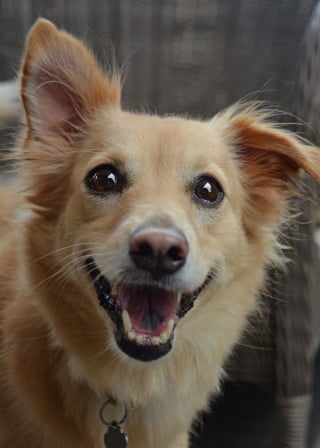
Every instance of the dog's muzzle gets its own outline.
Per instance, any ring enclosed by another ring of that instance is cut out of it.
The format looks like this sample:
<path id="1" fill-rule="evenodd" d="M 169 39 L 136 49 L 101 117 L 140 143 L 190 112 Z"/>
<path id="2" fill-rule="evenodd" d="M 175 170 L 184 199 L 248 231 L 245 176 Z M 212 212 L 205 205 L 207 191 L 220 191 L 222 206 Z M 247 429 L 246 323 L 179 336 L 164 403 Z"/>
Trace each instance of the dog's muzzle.
<path id="1" fill-rule="evenodd" d="M 179 321 L 193 306 L 196 299 L 211 278 L 209 274 L 204 284 L 191 294 L 180 291 L 174 291 L 161 286 L 162 279 L 175 275 L 185 264 L 189 251 L 189 247 L 184 235 L 175 229 L 148 227 L 141 227 L 132 235 L 129 245 L 129 255 L 136 269 L 145 273 L 151 280 L 143 284 L 118 284 L 112 285 L 99 269 L 92 257 L 87 258 L 86 265 L 94 283 L 98 299 L 101 305 L 108 313 L 115 325 L 115 338 L 120 349 L 130 357 L 143 361 L 151 361 L 162 357 L 171 351 L 173 344 L 175 328 Z"/>

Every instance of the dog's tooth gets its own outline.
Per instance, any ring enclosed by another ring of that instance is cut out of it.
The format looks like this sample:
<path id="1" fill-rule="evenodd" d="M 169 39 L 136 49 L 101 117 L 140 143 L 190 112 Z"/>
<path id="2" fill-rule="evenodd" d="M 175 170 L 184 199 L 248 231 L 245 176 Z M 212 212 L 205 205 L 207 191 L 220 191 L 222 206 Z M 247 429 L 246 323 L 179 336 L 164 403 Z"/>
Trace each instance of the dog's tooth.
<path id="1" fill-rule="evenodd" d="M 159 336 L 155 336 L 151 338 L 151 344 L 154 345 L 159 345 L 160 343 L 160 338 Z"/>
<path id="2" fill-rule="evenodd" d="M 163 331 L 158 338 L 161 341 L 159 342 L 166 343 L 169 338 L 173 330 L 174 326 L 174 319 L 170 319 L 168 322 L 166 330 Z"/>
<path id="3" fill-rule="evenodd" d="M 174 326 L 175 322 L 174 324 L 174 319 L 170 319 L 168 322 L 166 332 L 170 335 L 172 333 Z"/>
<path id="4" fill-rule="evenodd" d="M 170 334 L 166 331 L 163 331 L 160 335 L 160 340 L 163 344 L 164 343 L 168 340 Z"/>
<path id="5" fill-rule="evenodd" d="M 137 335 L 136 334 L 134 330 L 130 330 L 127 335 L 129 340 L 132 341 L 136 338 Z"/>
<path id="6" fill-rule="evenodd" d="M 141 335 L 136 335 L 135 339 L 137 344 L 142 344 L 143 340 L 143 336 Z"/>
<path id="7" fill-rule="evenodd" d="M 125 332 L 129 333 L 132 328 L 132 325 L 130 317 L 128 312 L 126 311 L 128 310 L 123 310 L 122 315 L 123 324 Z"/>

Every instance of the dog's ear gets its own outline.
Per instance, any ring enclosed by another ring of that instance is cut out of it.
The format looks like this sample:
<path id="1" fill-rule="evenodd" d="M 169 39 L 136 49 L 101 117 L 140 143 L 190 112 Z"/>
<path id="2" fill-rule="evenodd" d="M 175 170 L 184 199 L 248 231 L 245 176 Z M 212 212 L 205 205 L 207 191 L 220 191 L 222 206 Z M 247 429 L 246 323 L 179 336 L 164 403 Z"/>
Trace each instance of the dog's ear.
<path id="1" fill-rule="evenodd" d="M 279 220 L 285 209 L 285 202 L 290 194 L 295 191 L 295 180 L 300 174 L 302 170 L 306 172 L 318 182 L 320 182 L 320 149 L 304 143 L 291 132 L 279 129 L 276 125 L 272 125 L 257 113 L 248 113 L 235 114 L 228 123 L 231 124 L 237 158 L 239 162 L 247 198 L 245 218 L 247 228 L 253 233 L 262 226 L 271 225 Z"/>
<path id="2" fill-rule="evenodd" d="M 26 114 L 27 129 L 29 137 L 40 138 L 51 132 L 57 133 L 68 138 L 81 130 L 88 116 L 100 107 L 106 105 L 119 107 L 120 101 L 120 82 L 117 76 L 106 77 L 100 69 L 90 51 L 79 41 L 67 33 L 60 31 L 50 22 L 40 18 L 30 32 L 27 42 L 21 77 L 21 95 Z"/>

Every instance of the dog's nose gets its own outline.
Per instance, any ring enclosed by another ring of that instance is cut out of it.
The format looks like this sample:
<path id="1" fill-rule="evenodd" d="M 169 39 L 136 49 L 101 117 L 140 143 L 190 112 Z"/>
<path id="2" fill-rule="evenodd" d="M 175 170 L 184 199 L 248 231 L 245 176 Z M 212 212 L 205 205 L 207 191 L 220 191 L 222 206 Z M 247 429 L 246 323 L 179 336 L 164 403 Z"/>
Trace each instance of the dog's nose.
<path id="1" fill-rule="evenodd" d="M 130 255 L 136 266 L 140 269 L 151 272 L 155 276 L 174 273 L 181 268 L 184 264 L 189 251 L 188 243 L 184 235 L 175 229 L 167 228 L 149 227 L 145 227 L 136 231 L 133 235 L 130 241 L 129 250 Z"/>

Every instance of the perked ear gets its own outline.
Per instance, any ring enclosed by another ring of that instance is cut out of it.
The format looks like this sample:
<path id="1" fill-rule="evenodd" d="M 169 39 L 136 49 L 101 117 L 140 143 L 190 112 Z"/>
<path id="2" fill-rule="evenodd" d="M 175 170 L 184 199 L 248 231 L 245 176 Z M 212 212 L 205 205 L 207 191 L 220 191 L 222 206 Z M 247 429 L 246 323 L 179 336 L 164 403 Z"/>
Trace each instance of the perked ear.
<path id="1" fill-rule="evenodd" d="M 233 146 L 235 146 L 247 195 L 246 225 L 252 234 L 260 227 L 273 224 L 281 219 L 281 215 L 285 209 L 284 203 L 288 196 L 294 192 L 294 181 L 303 170 L 320 183 L 320 150 L 305 143 L 291 132 L 279 129 L 278 125 L 271 124 L 264 114 L 250 108 L 246 111 L 233 114 L 229 119 L 234 139 Z"/>
<path id="2" fill-rule="evenodd" d="M 115 76 L 108 78 L 103 74 L 89 50 L 79 41 L 67 33 L 60 31 L 50 22 L 40 18 L 30 32 L 27 42 L 21 77 L 21 95 L 26 114 L 28 137 L 40 138 L 51 132 L 57 133 L 61 136 L 69 138 L 83 128 L 86 118 L 101 106 L 108 105 L 119 108 L 120 102 L 120 84 L 119 77 Z"/>

